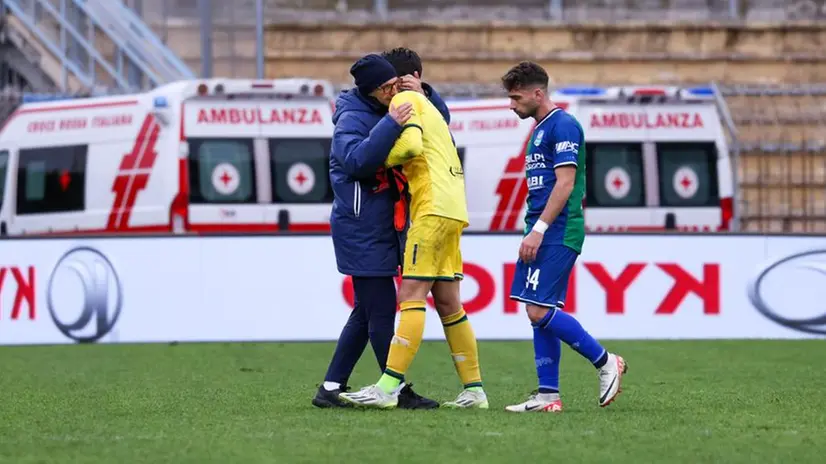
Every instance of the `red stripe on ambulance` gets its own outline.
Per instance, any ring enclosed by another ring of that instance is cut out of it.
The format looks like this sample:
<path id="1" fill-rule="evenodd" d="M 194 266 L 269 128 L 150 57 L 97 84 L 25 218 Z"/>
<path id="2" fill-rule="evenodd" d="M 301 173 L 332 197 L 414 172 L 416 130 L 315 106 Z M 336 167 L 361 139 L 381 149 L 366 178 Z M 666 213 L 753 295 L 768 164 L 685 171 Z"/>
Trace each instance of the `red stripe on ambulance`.
<path id="1" fill-rule="evenodd" d="M 506 231 L 513 230 L 519 217 L 522 206 L 526 200 L 528 191 L 524 173 L 525 163 L 525 152 L 532 136 L 533 129 L 532 127 L 523 143 L 520 153 L 509 159 L 496 189 L 499 200 L 490 225 L 490 231 Z"/>
<path id="2" fill-rule="evenodd" d="M 144 120 L 134 144 L 132 151 L 124 155 L 112 187 L 115 197 L 107 224 L 106 230 L 111 231 L 127 229 L 132 210 L 137 200 L 138 193 L 146 188 L 157 154 L 155 147 L 160 131 L 160 126 L 153 114 L 148 114 Z"/>

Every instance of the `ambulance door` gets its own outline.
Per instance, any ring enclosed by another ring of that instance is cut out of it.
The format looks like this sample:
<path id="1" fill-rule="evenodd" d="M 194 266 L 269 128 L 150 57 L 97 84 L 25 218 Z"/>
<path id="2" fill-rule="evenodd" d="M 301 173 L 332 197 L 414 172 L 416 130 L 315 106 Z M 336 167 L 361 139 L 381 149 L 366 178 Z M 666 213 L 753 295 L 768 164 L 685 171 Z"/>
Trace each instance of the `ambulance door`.
<path id="1" fill-rule="evenodd" d="M 13 191 L 14 179 L 12 165 L 15 151 L 14 147 L 5 142 L 0 148 L 0 236 L 4 236 L 8 235 L 8 224 L 11 216 L 10 213 L 13 210 L 10 205 L 13 199 L 9 199 L 10 196 L 7 192 Z"/>
<path id="2" fill-rule="evenodd" d="M 656 141 L 655 144 L 657 169 L 659 180 L 659 204 L 654 210 L 655 223 L 670 227 L 694 231 L 716 231 L 720 223 L 720 198 L 718 190 L 717 156 L 718 152 L 714 141 Z"/>
<path id="3" fill-rule="evenodd" d="M 331 142 L 331 137 L 290 137 L 288 138 L 269 138 L 264 141 L 266 146 L 268 170 L 272 185 L 272 203 L 265 212 L 265 221 L 278 225 L 278 230 L 296 232 L 328 232 L 333 194 L 329 176 L 329 161 Z"/>
<path id="4" fill-rule="evenodd" d="M 195 232 L 259 232 L 267 229 L 264 219 L 264 205 L 269 202 L 269 185 L 261 179 L 266 180 L 267 168 L 256 161 L 256 140 L 260 132 L 260 116 L 258 103 L 251 101 L 202 101 L 194 100 L 185 103 L 185 130 L 189 153 L 188 158 L 190 191 L 189 206 L 189 217 L 190 229 Z"/>
<path id="5" fill-rule="evenodd" d="M 720 195 L 718 177 L 718 160 L 719 152 L 715 140 L 724 136 L 714 105 L 696 105 L 647 106 L 652 168 L 655 172 L 658 185 L 657 203 L 652 210 L 655 225 L 669 229 L 696 231 L 716 231 L 721 221 Z"/>
<path id="6" fill-rule="evenodd" d="M 643 122 L 645 108 L 624 105 L 583 104 L 577 115 L 585 131 L 586 145 L 586 202 L 585 212 L 586 228 L 591 231 L 608 231 L 649 228 L 653 221 L 652 210 L 656 197 L 656 184 L 651 180 L 652 172 L 646 161 L 651 155 L 645 144 L 648 130 Z"/>
<path id="7" fill-rule="evenodd" d="M 333 193 L 329 172 L 329 162 L 333 131 L 332 108 L 327 98 L 302 98 L 293 100 L 275 99 L 262 105 L 262 114 L 272 114 L 272 119 L 281 121 L 276 124 L 262 125 L 261 142 L 264 155 L 261 162 L 266 165 L 267 180 L 271 185 L 271 200 L 265 210 L 265 222 L 274 226 L 280 231 L 308 233 L 317 232 L 329 232 Z"/>

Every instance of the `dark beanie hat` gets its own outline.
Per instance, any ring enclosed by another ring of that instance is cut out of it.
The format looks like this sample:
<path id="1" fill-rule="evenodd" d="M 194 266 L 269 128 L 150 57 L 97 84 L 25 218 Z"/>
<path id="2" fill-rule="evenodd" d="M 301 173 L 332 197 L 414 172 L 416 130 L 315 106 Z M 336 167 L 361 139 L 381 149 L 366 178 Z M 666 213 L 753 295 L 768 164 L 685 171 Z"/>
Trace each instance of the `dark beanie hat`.
<path id="1" fill-rule="evenodd" d="M 395 69 L 389 61 L 377 54 L 370 54 L 358 60 L 351 68 L 350 73 L 354 78 L 355 84 L 362 95 L 367 96 L 378 88 L 387 81 L 397 76 Z"/>

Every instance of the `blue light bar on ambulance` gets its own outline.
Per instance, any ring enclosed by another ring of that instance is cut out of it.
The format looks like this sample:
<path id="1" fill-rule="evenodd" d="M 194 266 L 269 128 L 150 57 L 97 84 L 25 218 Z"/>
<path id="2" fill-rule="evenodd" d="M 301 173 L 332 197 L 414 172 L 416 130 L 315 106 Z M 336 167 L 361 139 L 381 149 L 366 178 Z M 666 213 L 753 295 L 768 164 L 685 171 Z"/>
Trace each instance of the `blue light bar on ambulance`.
<path id="1" fill-rule="evenodd" d="M 156 96 L 154 100 L 154 107 L 157 108 L 168 108 L 168 102 L 165 96 Z"/>
<path id="2" fill-rule="evenodd" d="M 556 93 L 563 95 L 574 96 L 601 96 L 606 94 L 606 89 L 602 88 L 594 87 L 565 87 L 556 89 Z"/>
<path id="3" fill-rule="evenodd" d="M 83 98 L 77 96 L 65 94 L 46 94 L 28 93 L 23 94 L 21 99 L 23 103 L 50 102 L 54 101 L 71 100 L 79 98 Z"/>
<path id="4" fill-rule="evenodd" d="M 685 88 L 681 90 L 679 95 L 680 99 L 688 101 L 691 100 L 704 100 L 706 101 L 714 99 L 715 94 L 713 89 L 709 87 L 693 87 L 691 88 Z"/>
<path id="5" fill-rule="evenodd" d="M 695 87 L 691 88 L 685 88 L 680 90 L 679 96 L 681 100 L 712 100 L 714 97 L 714 92 L 712 88 L 708 87 Z"/>
<path id="6" fill-rule="evenodd" d="M 598 100 L 611 100 L 625 98 L 661 97 L 669 100 L 673 99 L 688 100 L 708 100 L 714 97 L 713 88 L 700 86 L 687 88 L 681 88 L 674 86 L 638 86 L 616 87 L 603 87 L 573 86 L 571 87 L 562 87 L 554 90 L 554 95 L 575 98 Z"/>
<path id="7" fill-rule="evenodd" d="M 684 89 L 688 94 L 698 96 L 713 96 L 715 91 L 710 87 L 693 87 Z"/>

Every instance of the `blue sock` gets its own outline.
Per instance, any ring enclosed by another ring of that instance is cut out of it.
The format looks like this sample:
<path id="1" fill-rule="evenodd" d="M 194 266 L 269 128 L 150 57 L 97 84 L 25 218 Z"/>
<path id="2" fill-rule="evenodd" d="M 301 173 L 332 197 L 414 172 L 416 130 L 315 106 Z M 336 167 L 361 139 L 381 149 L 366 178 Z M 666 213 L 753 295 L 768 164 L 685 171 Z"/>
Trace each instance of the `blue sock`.
<path id="1" fill-rule="evenodd" d="M 591 362 L 595 367 L 600 368 L 607 362 L 607 352 L 596 339 L 589 334 L 574 317 L 561 310 L 554 309 L 548 312 L 545 317 L 535 325 L 541 329 L 559 338 L 580 354 Z"/>
<path id="2" fill-rule="evenodd" d="M 549 331 L 541 329 L 534 324 L 533 331 L 533 339 L 535 355 L 535 360 L 537 375 L 539 383 L 539 393 L 559 393 L 559 379 L 561 351 L 561 343 L 560 339 L 554 336 Z"/>

